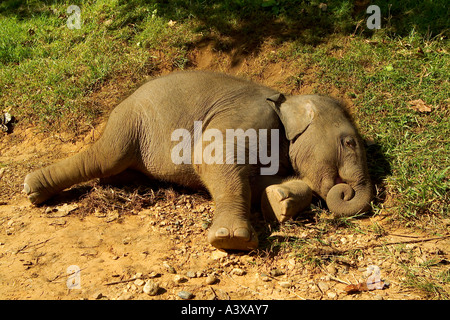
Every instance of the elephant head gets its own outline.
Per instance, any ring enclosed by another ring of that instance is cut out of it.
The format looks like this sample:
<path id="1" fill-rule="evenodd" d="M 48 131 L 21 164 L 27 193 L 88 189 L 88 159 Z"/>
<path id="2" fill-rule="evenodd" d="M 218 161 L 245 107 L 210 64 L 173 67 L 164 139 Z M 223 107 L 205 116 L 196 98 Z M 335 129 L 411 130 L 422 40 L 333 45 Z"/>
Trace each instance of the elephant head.
<path id="1" fill-rule="evenodd" d="M 373 196 L 373 189 L 368 172 L 364 147 L 362 140 L 341 103 L 332 98 L 315 95 L 285 96 L 281 94 L 277 94 L 267 99 L 269 103 L 278 115 L 284 127 L 286 136 L 289 141 L 289 158 L 296 173 L 312 190 L 326 201 L 328 208 L 338 216 L 348 216 L 367 211 L 370 207 L 370 202 Z"/>

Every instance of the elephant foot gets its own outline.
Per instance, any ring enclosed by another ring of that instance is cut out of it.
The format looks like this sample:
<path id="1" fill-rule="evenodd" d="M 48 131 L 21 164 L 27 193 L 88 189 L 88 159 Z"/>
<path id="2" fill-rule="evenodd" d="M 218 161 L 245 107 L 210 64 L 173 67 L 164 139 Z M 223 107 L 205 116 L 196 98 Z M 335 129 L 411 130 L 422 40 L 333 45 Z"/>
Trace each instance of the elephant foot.
<path id="1" fill-rule="evenodd" d="M 267 220 L 272 221 L 275 219 L 281 223 L 286 221 L 291 218 L 298 213 L 301 208 L 298 202 L 288 189 L 279 185 L 272 185 L 267 187 L 263 193 L 261 203 L 261 209 L 264 216 Z"/>
<path id="2" fill-rule="evenodd" d="M 45 201 L 51 197 L 51 196 L 52 195 L 45 191 L 41 184 L 34 175 L 33 173 L 29 173 L 25 178 L 23 191 L 27 196 L 30 202 L 35 205 L 39 204 Z"/>
<path id="3" fill-rule="evenodd" d="M 244 219 L 240 219 L 237 217 L 223 216 L 215 218 L 208 232 L 208 240 L 210 244 L 219 249 L 229 250 L 250 251 L 256 249 L 258 246 L 258 238 L 256 233 L 250 223 Z"/>

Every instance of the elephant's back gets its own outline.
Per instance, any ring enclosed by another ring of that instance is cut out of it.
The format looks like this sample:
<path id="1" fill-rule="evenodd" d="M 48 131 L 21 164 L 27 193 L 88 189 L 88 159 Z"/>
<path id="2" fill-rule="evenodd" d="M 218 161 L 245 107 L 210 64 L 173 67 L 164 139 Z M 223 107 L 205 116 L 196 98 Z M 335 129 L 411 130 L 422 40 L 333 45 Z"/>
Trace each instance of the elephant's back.
<path id="1" fill-rule="evenodd" d="M 228 116 L 232 114 L 240 114 L 242 109 L 252 109 L 247 112 L 252 115 L 270 112 L 270 108 L 264 99 L 277 91 L 249 81 L 224 74 L 205 71 L 190 71 L 174 73 L 151 80 L 139 88 L 131 97 L 138 111 L 143 113 L 145 118 L 152 119 L 156 123 L 164 124 L 163 129 L 173 130 L 179 128 L 192 127 L 193 121 L 203 121 L 217 115 Z"/>
<path id="2" fill-rule="evenodd" d="M 171 158 L 172 150 L 180 141 L 173 141 L 173 133 L 180 129 L 186 129 L 190 135 L 193 149 L 194 121 L 201 121 L 203 130 L 214 127 L 224 132 L 228 129 L 240 128 L 244 129 L 251 128 L 257 129 L 269 126 L 268 129 L 278 122 L 276 115 L 265 99 L 277 91 L 246 80 L 222 74 L 210 72 L 197 71 L 195 72 L 180 72 L 157 78 L 146 83 L 127 99 L 126 103 L 140 119 L 138 126 L 139 143 L 143 166 L 147 174 L 151 174 L 154 178 L 187 185 L 197 185 L 201 184 L 192 165 L 184 164 L 178 165 L 174 164 Z"/>

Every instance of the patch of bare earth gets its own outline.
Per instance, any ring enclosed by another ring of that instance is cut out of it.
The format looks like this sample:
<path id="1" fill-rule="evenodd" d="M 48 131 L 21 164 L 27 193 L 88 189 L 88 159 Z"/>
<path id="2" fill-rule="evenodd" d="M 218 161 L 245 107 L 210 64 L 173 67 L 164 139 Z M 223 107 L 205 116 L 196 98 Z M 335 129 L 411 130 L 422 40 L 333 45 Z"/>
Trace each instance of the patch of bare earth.
<path id="1" fill-rule="evenodd" d="M 449 253 L 448 222 L 414 232 L 395 223 L 386 209 L 382 215 L 350 220 L 345 224 L 327 219 L 317 207 L 280 227 L 268 227 L 256 211 L 253 216 L 261 241 L 261 248 L 251 253 L 226 253 L 215 249 L 206 242 L 206 234 L 215 206 L 205 192 L 198 192 L 145 183 L 139 186 L 117 187 L 93 181 L 73 188 L 46 205 L 33 207 L 20 192 L 23 179 L 28 172 L 80 151 L 94 141 L 102 130 L 102 124 L 82 138 L 65 133 L 51 135 L 37 132 L 35 128 L 24 128 L 19 124 L 13 133 L 3 136 L 0 145 L 0 162 L 2 169 L 0 185 L 0 299 L 181 299 L 179 293 L 186 290 L 192 294 L 191 299 L 407 299 L 448 298 L 450 290 L 443 279 L 448 276 Z M 192 52 L 190 58 L 192 68 L 222 71 L 245 77 L 290 93 L 311 93 L 314 89 L 314 70 L 305 70 L 304 87 L 288 79 L 299 66 L 294 61 L 280 61 L 274 57 L 274 47 L 268 42 L 257 55 L 237 57 L 233 52 L 226 53 L 216 49 L 213 43 L 206 43 Z M 361 286 L 353 292 L 349 286 L 366 283 L 370 275 L 366 270 L 372 265 L 379 267 L 383 289 L 368 290 Z M 153 283 L 160 288 L 149 294 L 148 287 Z M 100 91 L 96 98 L 104 96 L 110 101 L 115 99 Z M 73 275 L 74 266 L 80 272 Z"/>

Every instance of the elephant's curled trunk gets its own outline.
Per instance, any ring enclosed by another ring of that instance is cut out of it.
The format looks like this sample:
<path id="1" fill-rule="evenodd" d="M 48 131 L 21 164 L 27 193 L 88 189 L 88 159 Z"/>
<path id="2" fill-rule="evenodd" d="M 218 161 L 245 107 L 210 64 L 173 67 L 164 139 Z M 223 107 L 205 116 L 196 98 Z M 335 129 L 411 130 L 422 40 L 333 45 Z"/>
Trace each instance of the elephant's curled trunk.
<path id="1" fill-rule="evenodd" d="M 333 186 L 329 191 L 326 198 L 326 202 L 329 209 L 331 211 L 340 217 L 346 216 L 350 216 L 368 211 L 371 208 L 370 203 L 373 197 L 373 189 L 370 181 L 365 183 L 361 183 L 353 187 L 351 185 L 344 183 L 340 183 Z"/>

